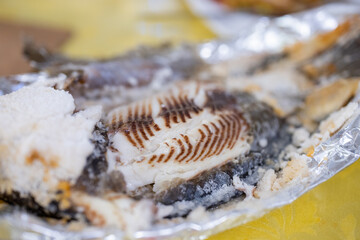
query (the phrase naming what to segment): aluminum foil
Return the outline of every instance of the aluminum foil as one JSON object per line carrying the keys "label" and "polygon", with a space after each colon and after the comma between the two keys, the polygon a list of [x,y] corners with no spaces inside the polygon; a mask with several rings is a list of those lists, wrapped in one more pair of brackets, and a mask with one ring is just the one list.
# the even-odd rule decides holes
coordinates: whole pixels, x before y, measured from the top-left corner
{"label": "aluminum foil", "polygon": [[[290,203],[308,191],[354,162],[360,157],[360,107],[348,121],[343,128],[329,139],[316,147],[312,158],[308,157],[309,176],[301,179],[265,198],[233,203],[229,206],[210,212],[200,212],[200,218],[193,218],[177,224],[155,226],[150,230],[135,232],[132,237],[140,239],[184,238],[193,239],[202,239],[212,234],[244,223],[261,216],[270,210]],[[350,13],[360,13],[360,8],[354,2],[347,5],[343,2],[341,10],[336,2],[301,13],[275,18],[259,17],[257,22],[230,40],[218,40],[197,45],[196,48],[201,58],[209,63],[217,63],[241,55],[262,52],[276,52],[286,45],[299,40],[304,40],[317,33],[333,29]],[[62,226],[52,226],[37,218],[21,211],[8,210],[4,208],[0,214],[0,226],[5,226],[9,231],[10,236],[14,239],[24,239],[28,240],[43,239],[96,239],[101,238],[109,240],[123,239],[125,234],[117,229],[89,227],[79,232],[69,230]],[[0,88],[4,93],[13,91],[29,83],[36,81],[36,77],[47,78],[46,74],[40,73],[31,75],[22,75],[14,77],[12,82],[3,82]],[[352,100],[360,103],[360,93]]]}
{"label": "aluminum foil", "polygon": [[[302,12],[278,17],[267,17],[253,14],[238,12],[229,12],[213,7],[215,1],[209,0],[192,1],[188,0],[189,5],[197,15],[204,17],[210,28],[221,36],[227,40],[207,42],[199,46],[199,55],[206,61],[212,63],[231,59],[240,55],[247,55],[256,53],[271,52],[280,52],[285,46],[308,39],[315,34],[329,31],[335,29],[344,18],[350,15],[360,13],[360,0],[344,1],[335,2]],[[229,33],[222,33],[222,30],[232,31]]]}

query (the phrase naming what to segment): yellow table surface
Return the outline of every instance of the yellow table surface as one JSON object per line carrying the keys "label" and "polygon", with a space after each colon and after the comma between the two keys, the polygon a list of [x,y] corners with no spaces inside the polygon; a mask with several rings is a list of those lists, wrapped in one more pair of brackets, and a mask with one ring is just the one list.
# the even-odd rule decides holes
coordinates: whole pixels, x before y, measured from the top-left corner
{"label": "yellow table surface", "polygon": [[[103,57],[115,55],[141,44],[154,44],[169,40],[174,42],[187,41],[194,42],[214,38],[214,34],[205,26],[204,22],[191,14],[183,2],[175,0],[38,0],[0,0],[0,19],[9,21],[68,29],[72,32],[72,37],[61,50],[66,54],[78,57]],[[332,178],[304,195],[291,204],[272,211],[261,218],[211,237],[210,240],[231,239],[353,239],[360,239],[360,162],[357,162]]]}

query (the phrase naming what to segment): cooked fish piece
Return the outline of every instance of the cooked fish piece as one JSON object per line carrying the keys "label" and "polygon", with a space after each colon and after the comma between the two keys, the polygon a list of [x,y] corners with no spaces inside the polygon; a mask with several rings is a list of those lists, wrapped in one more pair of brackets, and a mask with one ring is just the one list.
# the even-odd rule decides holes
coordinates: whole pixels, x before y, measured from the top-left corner
{"label": "cooked fish piece", "polygon": [[291,135],[288,131],[288,127],[284,120],[278,117],[268,105],[257,100],[252,96],[246,93],[236,93],[237,103],[245,113],[249,122],[250,132],[252,139],[250,151],[243,155],[240,155],[233,160],[224,165],[204,172],[190,180],[182,182],[170,188],[155,195],[156,201],[164,205],[172,206],[171,210],[167,210],[167,217],[182,216],[198,206],[202,206],[208,208],[217,206],[222,203],[226,203],[233,198],[244,198],[249,193],[244,189],[238,187],[234,181],[239,180],[249,187],[254,189],[262,176],[259,172],[260,169],[270,169],[279,170],[279,155],[291,141]]}
{"label": "cooked fish piece", "polygon": [[[231,198],[239,196],[244,192],[235,188],[232,182],[234,177],[238,177],[255,187],[259,177],[257,171],[259,167],[269,167],[276,168],[276,163],[281,150],[290,143],[290,135],[287,131],[286,124],[274,112],[270,107],[246,93],[231,94],[226,92],[217,85],[202,84],[194,82],[189,82],[172,88],[167,91],[154,96],[114,110],[109,113],[106,123],[109,128],[109,147],[107,151],[108,171],[121,173],[126,183],[126,191],[135,197],[149,197],[154,198],[159,202],[167,205],[176,204],[183,201],[188,201],[187,207],[175,208],[168,216],[182,216],[198,205],[208,207],[215,206],[223,202],[228,202]],[[221,190],[223,194],[216,197],[212,197]]]}
{"label": "cooked fish piece", "polygon": [[[114,193],[124,199],[123,193],[128,193],[136,198],[132,192],[151,185],[150,194],[140,197],[153,199],[164,204],[171,204],[184,200],[191,201],[190,207],[179,212],[174,210],[171,216],[181,216],[198,205],[209,207],[228,201],[233,197],[239,196],[243,193],[235,188],[231,182],[235,175],[247,180],[247,183],[254,185],[258,178],[253,174],[259,166],[266,166],[266,161],[276,156],[283,146],[275,145],[273,139],[279,138],[287,142],[287,138],[279,137],[278,131],[281,126],[280,121],[266,104],[261,103],[249,95],[244,93],[236,95],[228,93],[215,84],[202,84],[195,82],[188,82],[176,86],[152,97],[114,110],[108,114],[104,124],[99,119],[98,109],[93,120],[90,112],[86,116],[90,120],[81,120],[84,113],[76,113],[74,118],[67,116],[68,121],[79,121],[85,123],[87,134],[80,133],[80,129],[56,135],[59,143],[52,146],[51,151],[46,153],[37,145],[31,145],[17,152],[16,168],[9,168],[10,153],[1,155],[2,169],[9,169],[3,175],[1,199],[13,204],[22,206],[42,216],[72,220],[77,219],[77,207],[85,205],[79,199],[93,200],[86,195],[96,196],[94,200],[110,204],[112,197],[104,199],[102,197]],[[75,107],[69,94],[49,87],[29,86],[18,91],[1,97],[2,102],[11,102],[8,107],[20,108],[26,97],[36,92],[36,96],[30,104],[37,109],[31,112],[37,116],[23,126],[17,121],[12,121],[11,128],[2,130],[3,139],[0,146],[6,150],[17,139],[18,146],[25,146],[23,142],[31,138],[34,144],[41,140],[49,123],[58,120],[64,112],[72,115]],[[225,176],[229,179],[229,191],[226,197],[206,202],[203,200],[217,192],[215,188],[205,193],[200,197],[190,191],[194,186],[198,189],[210,183],[223,187]],[[28,124],[40,127],[38,131],[32,131],[20,138],[16,137]],[[68,140],[81,136],[85,148],[83,152]],[[170,194],[187,185],[186,195],[179,194],[174,197]],[[64,153],[73,155],[77,150],[82,157],[76,158],[63,157]],[[6,110],[2,119],[9,125],[10,113]],[[77,149],[68,148],[63,151],[61,145],[69,143]],[[58,127],[53,126],[49,134],[58,131]],[[72,164],[68,164],[63,158],[72,159]],[[22,172],[21,178],[14,178],[18,172]],[[67,165],[60,169],[58,161]],[[88,133],[93,127],[92,138]],[[34,186],[27,184],[28,181],[34,182]],[[79,198],[73,199],[74,191]],[[22,119],[22,110],[17,118]],[[61,136],[69,136],[66,141]],[[33,167],[38,169],[34,175]],[[57,102],[57,108],[52,107]],[[35,123],[37,118],[41,123]],[[46,98],[54,100],[49,102]],[[49,108],[53,110],[44,111]]]}
{"label": "cooked fish piece", "polygon": [[149,184],[154,184],[154,192],[166,189],[175,180],[189,179],[204,171],[225,163],[237,156],[248,151],[250,147],[249,142],[249,125],[243,111],[236,104],[236,98],[212,86],[206,85],[202,86],[194,82],[169,89],[169,91],[129,105],[115,109],[109,113],[106,123],[109,128],[109,147],[107,154],[109,169],[119,171],[124,175],[127,189],[131,191]]}
{"label": "cooked fish piece", "polygon": [[[253,68],[224,80],[224,85],[187,80],[180,81],[188,76],[196,74],[202,64],[192,53],[178,56],[168,48],[159,59],[156,52],[136,53],[107,61],[75,61],[32,48],[27,49],[36,67],[42,71],[28,76],[27,81],[21,81],[21,75],[7,78],[0,97],[0,124],[8,127],[0,129],[0,199],[24,207],[38,215],[69,220],[77,220],[85,216],[87,221],[96,226],[114,226],[125,229],[135,226],[136,218],[143,213],[144,217],[135,228],[141,229],[151,226],[157,213],[160,219],[184,216],[200,205],[210,210],[235,198],[239,200],[252,195],[266,171],[275,179],[277,172],[282,170],[284,148],[291,142],[292,134],[288,131],[293,123],[303,127],[304,122],[296,121],[299,112],[304,112],[308,119],[315,122],[315,130],[320,121],[350,101],[357,89],[358,80],[343,80],[325,86],[302,68],[316,58],[321,59],[327,51],[333,51],[336,40],[350,30],[346,23],[330,34],[324,34],[320,37],[325,43],[318,39],[286,50],[281,54],[268,56]],[[307,135],[295,144],[299,151],[313,150],[315,145],[306,140],[312,135],[303,129]],[[323,128],[331,128],[328,137],[341,126],[346,119],[334,123],[333,119],[338,115],[331,116],[330,120],[320,126],[320,136]],[[346,95],[335,98],[330,98],[339,86],[347,91]],[[337,80],[336,73],[345,74],[345,68],[338,68],[331,81]],[[348,116],[357,105],[345,110]],[[89,105],[102,105],[106,108],[93,107]],[[150,71],[137,71],[144,67]],[[330,104],[325,107],[318,108],[323,104]],[[316,138],[316,144],[323,139]]]}

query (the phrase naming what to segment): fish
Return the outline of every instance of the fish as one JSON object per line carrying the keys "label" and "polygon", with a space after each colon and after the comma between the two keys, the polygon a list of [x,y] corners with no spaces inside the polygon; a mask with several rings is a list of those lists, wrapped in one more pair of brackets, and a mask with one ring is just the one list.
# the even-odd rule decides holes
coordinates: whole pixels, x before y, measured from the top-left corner
{"label": "fish", "polygon": [[[109,128],[109,148],[107,152],[107,159],[111,171],[120,171],[124,177],[127,191],[135,192],[146,187],[151,190],[153,196],[159,204],[173,205],[184,200],[189,202],[190,208],[184,213],[184,206],[180,212],[171,213],[172,217],[185,215],[193,208],[200,205],[207,207],[216,206],[223,202],[227,202],[233,197],[240,196],[242,192],[234,188],[232,182],[235,176],[248,180],[248,184],[255,186],[260,177],[250,176],[256,173],[260,166],[266,167],[265,161],[277,161],[279,153],[290,143],[290,134],[284,121],[280,119],[268,105],[257,100],[247,93],[230,94],[220,87],[194,82],[170,88],[167,92],[152,97],[114,110],[109,113],[106,124]],[[226,186],[230,188],[227,193],[210,201],[207,198]]]}
{"label": "fish", "polygon": [[[15,205],[19,205],[38,215],[71,221],[78,219],[77,200],[71,200],[71,192],[81,193],[81,196],[103,197],[112,194],[130,197],[137,201],[150,200],[160,204],[175,205],[184,200],[191,202],[190,209],[172,212],[168,217],[183,216],[198,205],[212,207],[228,201],[237,196],[241,196],[241,191],[234,189],[232,182],[224,182],[224,176],[230,181],[237,176],[255,186],[261,176],[256,176],[258,167],[275,166],[269,163],[270,159],[276,160],[279,153],[290,140],[289,133],[279,136],[278,131],[286,126],[268,105],[257,100],[249,94],[227,92],[217,83],[203,83],[195,81],[187,81],[172,86],[155,95],[112,110],[103,119],[99,119],[98,111],[91,119],[84,112],[75,113],[85,117],[87,135],[90,129],[89,121],[95,123],[90,139],[93,149],[87,156],[83,164],[77,163],[77,170],[71,174],[71,182],[64,182],[65,179],[52,179],[60,182],[57,184],[47,183],[47,174],[51,171],[57,176],[63,170],[58,168],[58,163],[47,163],[50,159],[40,150],[32,150],[30,165],[41,163],[44,167],[44,179],[39,182],[49,193],[45,194],[48,199],[44,204],[37,200],[36,189],[29,188],[26,194],[19,194],[16,189],[0,194],[0,199]],[[37,100],[39,114],[50,114],[45,109],[51,107],[53,112],[63,111],[70,115],[75,107],[71,100],[71,95],[60,90],[55,90],[50,87],[28,86],[1,99],[5,102],[12,98],[20,100],[12,101],[19,109],[27,93],[38,92],[37,98],[42,99],[50,94],[57,94],[60,99],[58,109],[52,107],[44,101]],[[217,192],[217,186],[200,196],[190,190],[205,186],[211,183],[222,187],[227,184],[232,190],[225,196],[232,196],[214,201],[203,201],[207,197]],[[61,153],[55,153],[54,161],[62,161]],[[173,194],[186,186],[186,194]],[[84,151],[89,152],[89,145],[84,138]],[[36,131],[32,132],[33,138],[41,140]],[[17,134],[14,129],[2,134]],[[27,177],[33,179],[39,176],[30,173]],[[7,147],[11,142],[9,137],[8,142],[1,142]],[[72,121],[79,121],[75,114]],[[24,184],[15,180],[14,184]],[[8,158],[4,155],[4,162]],[[20,120],[21,110],[18,117]]]}
{"label": "fish", "polygon": [[159,191],[174,179],[190,178],[205,170],[225,162],[249,148],[247,139],[248,123],[234,103],[235,99],[220,90],[206,90],[212,86],[200,86],[195,82],[172,88],[162,94],[122,107],[116,108],[108,114],[106,123],[109,128],[109,149],[107,153],[107,158],[110,168],[121,171],[127,183],[127,189],[132,190],[150,184],[154,184],[154,190]]}
{"label": "fish", "polygon": [[[78,221],[84,217],[88,223],[99,226],[110,223],[123,228],[129,213],[115,203],[126,202],[127,206],[144,206],[151,222],[157,210],[160,219],[185,217],[200,205],[210,211],[232,201],[240,201],[253,195],[265,171],[270,170],[280,174],[283,161],[289,161],[283,154],[291,143],[294,129],[306,125],[298,117],[298,113],[304,113],[306,118],[314,122],[314,133],[322,120],[351,100],[356,92],[359,80],[344,79],[336,82],[337,77],[357,76],[357,52],[350,50],[358,48],[358,31],[346,36],[350,26],[343,24],[331,34],[324,34],[319,39],[328,39],[325,45],[308,42],[316,47],[311,50],[307,44],[286,49],[281,54],[270,54],[244,72],[224,77],[215,76],[211,66],[198,57],[194,47],[175,49],[167,45],[156,48],[142,48],[119,57],[103,60],[82,60],[72,59],[29,44],[24,52],[37,72],[7,77],[0,79],[0,103],[22,110],[6,113],[0,120],[13,128],[2,129],[0,137],[0,149],[14,149],[23,155],[6,155],[15,151],[1,151],[0,171],[7,174],[13,172],[15,177],[20,170],[22,178],[8,177],[0,182],[0,199],[23,208],[42,217]],[[329,98],[339,86],[347,90],[348,94],[335,104],[321,112],[317,110],[323,99],[320,95]],[[18,151],[18,141],[24,141],[24,146],[32,146],[24,133],[31,128],[34,139],[42,142],[34,149],[22,148]],[[330,64],[326,61],[335,61],[336,70],[330,74],[320,71],[311,71],[310,65],[318,69]],[[336,59],[337,54],[351,55],[355,65],[346,66]],[[117,221],[111,212],[101,208],[97,204],[121,210]],[[55,134],[52,146],[41,137],[54,130]],[[72,152],[71,164],[61,165],[69,160],[65,147]],[[323,86],[324,81],[335,81],[336,84]],[[34,101],[31,110],[22,106]],[[200,78],[205,72],[210,78],[204,81]],[[81,148],[67,143],[76,141],[78,146],[81,139]],[[22,97],[19,102],[11,100],[13,96]],[[19,122],[12,121],[8,116],[16,116]],[[229,66],[236,69],[237,62]],[[52,125],[53,118],[60,120]],[[40,147],[47,145],[47,152]],[[67,123],[66,127],[61,127],[63,122]],[[338,43],[339,38],[345,41]]]}

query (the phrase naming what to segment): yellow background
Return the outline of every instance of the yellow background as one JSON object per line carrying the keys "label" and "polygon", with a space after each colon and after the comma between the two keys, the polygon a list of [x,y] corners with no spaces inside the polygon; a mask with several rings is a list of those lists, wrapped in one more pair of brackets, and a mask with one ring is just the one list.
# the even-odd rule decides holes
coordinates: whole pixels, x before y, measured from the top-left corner
{"label": "yellow background", "polygon": [[[35,25],[46,26],[68,29],[72,32],[72,36],[62,49],[64,53],[78,57],[105,57],[114,55],[135,47],[139,44],[154,44],[169,40],[174,42],[187,41],[199,41],[214,38],[214,34],[207,28],[202,20],[193,16],[182,2],[175,0],[47,0],[0,0],[0,20],[4,20]],[[302,196],[293,203],[284,207],[272,211],[261,218],[236,228],[221,233],[210,238],[211,240],[230,239],[335,239],[360,239],[360,162],[357,162],[326,182]]]}

